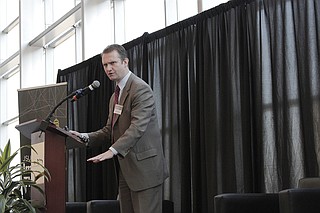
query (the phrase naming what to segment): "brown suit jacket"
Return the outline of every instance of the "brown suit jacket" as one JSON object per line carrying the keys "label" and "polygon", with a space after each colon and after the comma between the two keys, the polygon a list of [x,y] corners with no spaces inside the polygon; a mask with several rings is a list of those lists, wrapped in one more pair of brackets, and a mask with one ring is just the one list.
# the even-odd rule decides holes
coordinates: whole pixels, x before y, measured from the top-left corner
{"label": "brown suit jacket", "polygon": [[136,191],[144,190],[162,184],[164,180],[168,177],[168,169],[164,157],[160,131],[159,129],[153,93],[149,85],[137,76],[132,73],[131,74],[123,90],[119,103],[123,107],[121,115],[116,115],[113,131],[111,125],[114,107],[114,95],[112,95],[109,104],[109,116],[106,126],[95,132],[89,133],[90,143],[97,140],[101,140],[106,138],[114,142],[112,146],[118,152],[117,156],[122,173],[127,183],[131,190]]}

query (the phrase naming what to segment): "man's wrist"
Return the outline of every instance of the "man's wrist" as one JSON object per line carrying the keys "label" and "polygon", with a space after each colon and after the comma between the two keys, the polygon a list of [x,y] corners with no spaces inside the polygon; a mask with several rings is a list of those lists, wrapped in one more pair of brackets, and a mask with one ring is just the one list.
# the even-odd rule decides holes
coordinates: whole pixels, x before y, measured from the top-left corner
{"label": "man's wrist", "polygon": [[110,147],[109,150],[115,155],[119,154],[118,153],[113,147]]}

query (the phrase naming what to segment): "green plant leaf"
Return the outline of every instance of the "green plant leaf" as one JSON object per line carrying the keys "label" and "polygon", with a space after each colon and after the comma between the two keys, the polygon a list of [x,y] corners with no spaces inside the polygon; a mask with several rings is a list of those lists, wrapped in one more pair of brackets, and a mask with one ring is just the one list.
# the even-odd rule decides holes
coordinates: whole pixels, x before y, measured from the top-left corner
{"label": "green plant leaf", "polygon": [[[26,212],[36,213],[36,209],[41,206],[32,206],[37,205],[29,200],[25,199],[24,195],[30,187],[34,188],[40,192],[43,196],[43,199],[45,199],[45,194],[43,189],[36,182],[39,178],[43,177],[48,182],[51,178],[50,173],[41,163],[28,161],[19,163],[15,165],[11,165],[14,158],[19,154],[18,151],[25,148],[29,148],[36,152],[30,145],[20,147],[19,149],[11,154],[11,150],[10,139],[3,150],[0,149],[0,213],[4,213],[19,212],[19,213]],[[32,167],[36,166],[35,169]],[[28,166],[25,164],[28,163]]]}
{"label": "green plant leaf", "polygon": [[8,159],[6,158],[10,157],[11,153],[11,146],[10,139],[9,139],[7,144],[6,145],[4,149],[3,154],[4,159]]}
{"label": "green plant leaf", "polygon": [[0,166],[0,174],[7,170],[9,168],[10,164],[14,158],[15,158],[16,154],[9,156],[5,158],[3,156],[2,159],[2,164]]}
{"label": "green plant leaf", "polygon": [[5,211],[6,201],[5,197],[1,194],[0,195],[0,211],[1,213]]}

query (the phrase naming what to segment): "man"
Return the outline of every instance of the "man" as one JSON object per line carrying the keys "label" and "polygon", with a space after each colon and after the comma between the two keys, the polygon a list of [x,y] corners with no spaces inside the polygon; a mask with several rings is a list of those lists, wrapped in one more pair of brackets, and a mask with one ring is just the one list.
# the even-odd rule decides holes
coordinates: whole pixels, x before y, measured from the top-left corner
{"label": "man", "polygon": [[121,213],[162,213],[162,186],[164,181],[168,176],[168,172],[164,157],[157,117],[153,93],[149,85],[130,71],[128,67],[129,60],[125,49],[120,45],[114,44],[105,48],[102,53],[102,62],[105,72],[110,80],[114,81],[120,89],[117,102],[113,94],[109,103],[109,114],[106,126],[97,131],[89,133],[81,133],[70,131],[74,134],[82,138],[89,140],[88,145],[100,140],[107,138],[111,140],[112,145],[108,150],[103,153],[88,159],[87,161],[97,163],[112,158],[116,156],[119,163],[119,169],[118,173],[119,181],[119,196]]}

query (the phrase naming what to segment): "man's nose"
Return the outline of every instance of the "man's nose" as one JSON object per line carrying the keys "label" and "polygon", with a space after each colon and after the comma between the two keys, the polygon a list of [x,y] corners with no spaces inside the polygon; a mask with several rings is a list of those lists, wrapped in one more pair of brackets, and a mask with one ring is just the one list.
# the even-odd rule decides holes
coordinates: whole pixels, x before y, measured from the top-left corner
{"label": "man's nose", "polygon": [[112,70],[112,66],[108,64],[106,65],[105,66],[105,70],[110,72]]}

